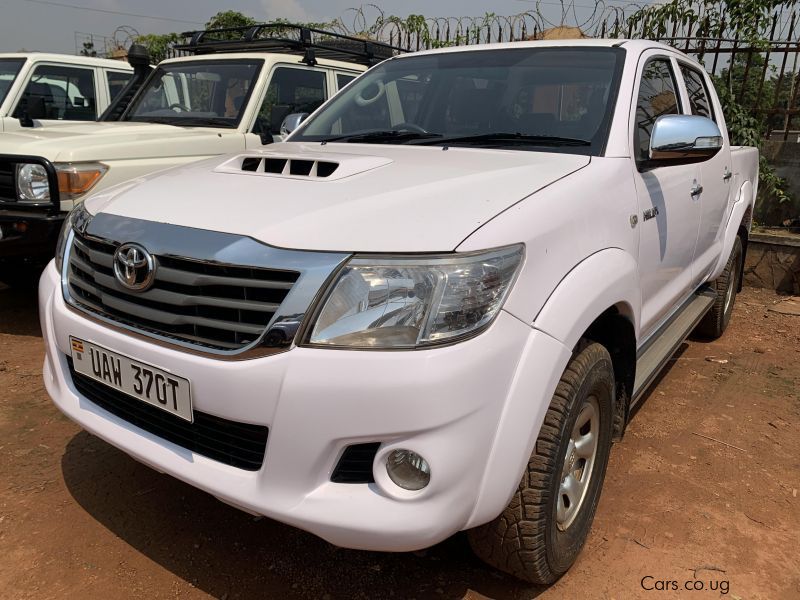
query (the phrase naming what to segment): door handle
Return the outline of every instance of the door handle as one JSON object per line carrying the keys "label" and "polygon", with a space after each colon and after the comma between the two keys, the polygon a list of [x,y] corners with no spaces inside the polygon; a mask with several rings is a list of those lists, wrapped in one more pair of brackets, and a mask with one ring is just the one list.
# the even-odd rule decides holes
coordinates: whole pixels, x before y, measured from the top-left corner
{"label": "door handle", "polygon": [[732,172],[727,168],[729,167],[725,167],[723,178],[723,181],[727,182],[728,181],[732,178]]}
{"label": "door handle", "polygon": [[699,195],[703,192],[703,186],[698,184],[695,184],[691,189],[689,194],[693,197]]}

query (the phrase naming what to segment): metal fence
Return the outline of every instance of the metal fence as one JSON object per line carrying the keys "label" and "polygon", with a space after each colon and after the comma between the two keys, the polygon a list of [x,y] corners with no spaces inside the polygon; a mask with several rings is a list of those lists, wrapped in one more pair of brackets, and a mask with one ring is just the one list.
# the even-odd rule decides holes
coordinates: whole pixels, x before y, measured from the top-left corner
{"label": "metal fence", "polygon": [[[559,23],[571,23],[587,37],[612,38],[645,38],[663,42],[696,57],[738,103],[757,119],[765,137],[786,139],[800,128],[800,13],[797,1],[788,1],[777,5],[757,22],[747,24],[748,34],[758,33],[757,41],[749,42],[741,34],[742,23],[727,19],[722,2],[716,12],[710,12],[699,2],[695,11],[682,12],[665,18],[659,7],[631,4],[620,6],[597,2],[593,11],[581,15],[573,2],[564,1]],[[351,19],[339,19],[333,26],[348,33],[359,32],[413,51],[443,46],[515,41],[547,37],[559,25],[546,19],[538,9],[511,16],[488,14],[482,17],[398,18],[385,16],[381,13],[370,15],[363,9],[352,10]]]}

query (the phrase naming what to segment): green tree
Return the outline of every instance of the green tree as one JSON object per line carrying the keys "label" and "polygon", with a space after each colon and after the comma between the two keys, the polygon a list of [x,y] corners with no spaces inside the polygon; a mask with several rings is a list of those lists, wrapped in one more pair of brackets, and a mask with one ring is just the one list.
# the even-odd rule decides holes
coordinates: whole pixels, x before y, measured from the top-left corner
{"label": "green tree", "polygon": [[211,17],[205,25],[205,29],[216,29],[238,27],[247,27],[257,24],[256,20],[237,11],[227,10],[229,11],[222,11]]}
{"label": "green tree", "polygon": [[167,58],[168,51],[172,46],[183,38],[177,33],[169,33],[167,34],[147,34],[138,36],[135,41],[147,48],[150,58],[151,64],[156,64]]}

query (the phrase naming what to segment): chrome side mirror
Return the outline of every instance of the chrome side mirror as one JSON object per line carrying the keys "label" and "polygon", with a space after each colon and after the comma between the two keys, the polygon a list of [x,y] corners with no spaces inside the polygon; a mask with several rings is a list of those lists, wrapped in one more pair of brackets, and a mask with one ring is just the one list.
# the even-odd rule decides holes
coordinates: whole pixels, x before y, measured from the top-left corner
{"label": "chrome side mirror", "polygon": [[705,160],[715,155],[723,147],[723,138],[719,127],[709,118],[693,115],[663,115],[656,119],[651,133],[649,155],[650,161],[655,164],[664,163],[672,164],[698,162]]}
{"label": "chrome side mirror", "polygon": [[280,126],[280,135],[285,136],[291,134],[309,115],[309,113],[291,113],[285,117]]}

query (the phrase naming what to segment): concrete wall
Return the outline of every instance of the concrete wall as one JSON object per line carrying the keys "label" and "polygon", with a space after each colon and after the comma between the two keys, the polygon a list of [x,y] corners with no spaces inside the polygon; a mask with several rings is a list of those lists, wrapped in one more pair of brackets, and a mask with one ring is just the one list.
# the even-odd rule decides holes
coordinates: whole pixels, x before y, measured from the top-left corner
{"label": "concrete wall", "polygon": [[744,284],[756,287],[767,288],[794,294],[800,294],[800,236],[782,237],[772,235],[753,233],[749,240],[744,272]]}

